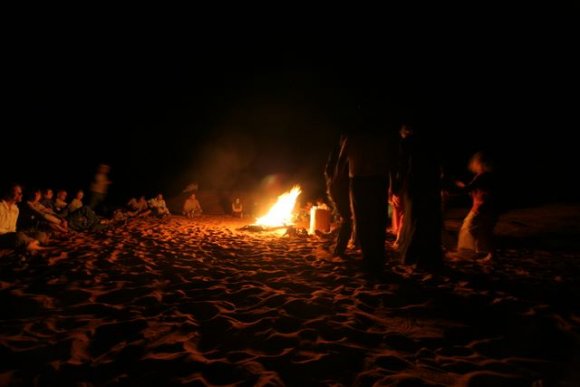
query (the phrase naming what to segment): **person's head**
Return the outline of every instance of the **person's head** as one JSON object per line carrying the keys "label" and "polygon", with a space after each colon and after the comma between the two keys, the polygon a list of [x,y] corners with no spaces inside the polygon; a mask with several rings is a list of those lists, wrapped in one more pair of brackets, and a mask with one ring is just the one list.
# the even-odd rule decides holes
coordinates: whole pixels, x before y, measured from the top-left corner
{"label": "person's head", "polygon": [[139,197],[139,201],[146,201],[146,199],[144,195],[142,195]]}
{"label": "person's head", "polygon": [[164,194],[160,193],[157,195],[157,199],[159,200],[163,200],[163,195]]}
{"label": "person's head", "polygon": [[191,199],[196,199],[196,194],[194,193],[193,192],[190,196]]}
{"label": "person's head", "polygon": [[78,190],[75,196],[76,199],[78,200],[82,200],[84,197],[84,191],[82,190]]}
{"label": "person's head", "polygon": [[57,194],[57,199],[62,200],[60,201],[65,201],[67,197],[68,194],[67,193],[65,190],[59,190]]}
{"label": "person's head", "polygon": [[53,199],[54,195],[53,190],[49,188],[48,188],[44,190],[43,190],[42,194],[44,199],[51,200]]}
{"label": "person's head", "polygon": [[28,201],[35,202],[39,201],[41,199],[42,195],[41,190],[37,189],[32,189],[34,190],[29,191],[26,196]]}
{"label": "person's head", "polygon": [[106,164],[100,164],[98,167],[97,171],[100,173],[102,173],[106,174],[110,172],[110,166]]}
{"label": "person's head", "polygon": [[2,188],[1,197],[2,195],[1,199],[8,201],[6,202],[18,203],[22,201],[23,192],[22,187],[18,184],[16,183],[12,183]]}
{"label": "person's head", "polygon": [[236,204],[239,204],[240,202],[240,198],[236,198],[235,201]]}
{"label": "person's head", "polygon": [[485,152],[479,151],[472,156],[468,164],[468,168],[471,172],[475,174],[479,174],[484,172],[488,172],[492,170],[492,166],[491,161],[489,157]]}
{"label": "person's head", "polygon": [[407,124],[402,124],[399,131],[400,136],[404,139],[414,134],[414,130],[413,127]]}

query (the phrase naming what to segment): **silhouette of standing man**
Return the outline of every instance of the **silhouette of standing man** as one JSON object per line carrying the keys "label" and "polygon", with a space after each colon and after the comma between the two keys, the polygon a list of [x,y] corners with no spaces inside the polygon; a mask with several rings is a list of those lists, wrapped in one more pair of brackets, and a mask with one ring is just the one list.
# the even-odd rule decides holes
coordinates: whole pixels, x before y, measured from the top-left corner
{"label": "silhouette of standing man", "polygon": [[409,265],[416,264],[421,267],[431,269],[440,268],[443,256],[441,238],[442,223],[441,202],[440,169],[433,142],[428,140],[424,132],[417,133],[414,127],[408,124],[403,124],[400,130],[402,139],[398,173],[399,181],[396,185],[403,199],[403,212],[404,216],[399,245],[402,262]]}
{"label": "silhouette of standing man", "polygon": [[388,213],[388,201],[389,179],[392,167],[393,145],[389,134],[384,130],[379,129],[375,123],[368,121],[363,124],[358,132],[349,134],[343,144],[339,158],[346,158],[348,162],[350,183],[350,196],[356,234],[361,248],[364,261],[368,269],[374,271],[382,271],[386,255],[385,246],[386,232]]}
{"label": "silhouette of standing man", "polygon": [[89,205],[90,208],[95,211],[104,201],[106,197],[107,193],[108,187],[111,183],[108,177],[108,173],[110,172],[110,166],[105,164],[100,164],[97,170],[94,180],[91,185],[91,197]]}
{"label": "silhouette of standing man", "polygon": [[340,141],[330,155],[325,168],[325,177],[328,196],[339,218],[340,225],[335,248],[333,254],[335,256],[344,256],[349,241],[352,235],[352,213],[350,204],[348,162],[343,153],[343,159],[339,159],[341,150],[346,139],[346,135],[341,135]]}

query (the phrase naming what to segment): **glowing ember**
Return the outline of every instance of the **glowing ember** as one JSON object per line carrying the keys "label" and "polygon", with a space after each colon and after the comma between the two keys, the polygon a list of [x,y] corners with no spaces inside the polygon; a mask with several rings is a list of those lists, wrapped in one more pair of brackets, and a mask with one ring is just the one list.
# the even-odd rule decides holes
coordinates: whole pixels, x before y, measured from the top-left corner
{"label": "glowing ember", "polygon": [[279,196],[276,203],[271,208],[267,214],[257,219],[256,225],[267,227],[283,227],[292,224],[293,211],[296,204],[297,197],[301,194],[301,190],[299,186],[295,186],[289,191]]}

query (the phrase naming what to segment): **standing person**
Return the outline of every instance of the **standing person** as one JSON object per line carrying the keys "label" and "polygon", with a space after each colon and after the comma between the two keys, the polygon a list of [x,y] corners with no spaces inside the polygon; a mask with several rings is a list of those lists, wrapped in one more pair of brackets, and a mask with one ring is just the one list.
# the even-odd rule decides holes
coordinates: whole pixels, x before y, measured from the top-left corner
{"label": "standing person", "polygon": [[343,158],[339,158],[343,146],[347,138],[345,134],[341,136],[336,148],[332,151],[326,164],[324,173],[325,177],[328,197],[339,219],[339,230],[333,256],[344,256],[348,243],[351,238],[353,233],[352,220],[352,213],[350,203],[349,184],[350,186],[349,173],[349,166],[346,154],[342,154]]}
{"label": "standing person", "polygon": [[391,229],[396,238],[393,247],[398,250],[404,218],[404,204],[402,196],[402,192],[404,184],[406,181],[405,176],[407,171],[403,171],[403,164],[407,165],[403,160],[407,157],[405,148],[408,141],[406,139],[411,133],[407,126],[405,126],[399,130],[400,137],[397,161],[396,162],[394,171],[391,182],[390,202],[392,206],[392,210]]}
{"label": "standing person", "polygon": [[464,220],[459,233],[458,251],[462,251],[474,252],[489,262],[494,257],[493,232],[498,220],[499,214],[497,199],[497,185],[496,181],[489,158],[482,152],[478,152],[471,159],[469,165],[469,170],[476,175],[468,185],[457,181],[457,185],[466,190],[470,195],[472,199],[472,206],[469,213]]}
{"label": "standing person", "polygon": [[92,210],[96,210],[104,201],[107,195],[108,187],[111,183],[108,177],[110,170],[110,166],[105,164],[100,164],[98,168],[94,179],[91,185],[91,196],[89,206]]}
{"label": "standing person", "polygon": [[[19,210],[17,204],[22,201],[22,187],[17,184],[13,184],[3,189],[0,193],[0,248],[23,248],[29,251],[32,251],[41,249],[39,240],[32,237],[22,232],[17,232],[17,223],[19,214]],[[39,239],[46,239],[42,238],[38,235]]]}
{"label": "standing person", "polygon": [[402,140],[398,175],[400,176],[400,193],[403,204],[403,219],[399,243],[399,249],[403,264],[416,264],[421,267],[436,268],[442,264],[442,249],[441,236],[442,224],[440,178],[440,168],[434,151],[422,133],[416,133],[414,127],[407,124],[401,126],[400,132]]}
{"label": "standing person", "polygon": [[393,142],[388,134],[371,126],[361,127],[359,132],[348,135],[343,144],[339,158],[348,160],[350,187],[350,196],[354,220],[355,232],[362,251],[363,258],[368,269],[372,271],[382,271],[386,255],[385,244],[388,213],[388,200],[389,178],[392,167],[393,149],[392,151]]}

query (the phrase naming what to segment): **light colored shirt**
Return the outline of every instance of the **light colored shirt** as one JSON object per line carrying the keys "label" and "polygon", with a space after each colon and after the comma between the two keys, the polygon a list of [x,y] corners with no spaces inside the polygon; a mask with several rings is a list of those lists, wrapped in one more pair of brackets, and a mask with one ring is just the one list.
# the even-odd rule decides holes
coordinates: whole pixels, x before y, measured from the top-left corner
{"label": "light colored shirt", "polygon": [[16,204],[10,204],[3,200],[0,203],[0,235],[5,233],[16,232],[16,226],[19,213],[19,210]]}

